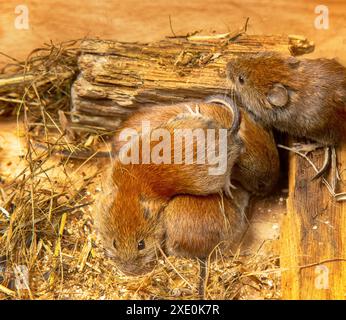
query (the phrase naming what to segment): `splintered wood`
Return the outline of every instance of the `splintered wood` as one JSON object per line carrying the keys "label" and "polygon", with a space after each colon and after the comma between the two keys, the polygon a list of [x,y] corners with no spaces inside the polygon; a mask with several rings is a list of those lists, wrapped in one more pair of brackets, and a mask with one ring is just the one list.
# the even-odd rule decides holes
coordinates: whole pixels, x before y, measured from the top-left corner
{"label": "splintered wood", "polygon": [[[297,155],[290,155],[288,212],[283,221],[281,232],[281,254],[282,284],[282,299],[346,299],[346,202],[336,202],[319,179],[310,181],[315,172],[305,159]],[[341,179],[339,182],[340,192],[344,189],[346,182],[346,172],[345,168],[346,158],[346,143],[337,150],[339,163],[344,165],[339,166]],[[323,164],[323,150],[313,152],[311,160],[319,167]]]}
{"label": "splintered wood", "polygon": [[226,79],[225,68],[228,60],[239,53],[253,53],[270,50],[296,55],[311,52],[314,48],[313,44],[303,37],[299,36],[252,36],[244,34],[230,38],[206,37],[174,38],[148,44],[131,43],[97,40],[85,40],[81,46],[81,54],[78,62],[81,72],[72,89],[72,114],[74,122],[87,124],[109,129],[115,129],[133,111],[143,106],[158,104],[182,102],[187,99],[202,98],[213,94],[227,93],[229,89]]}

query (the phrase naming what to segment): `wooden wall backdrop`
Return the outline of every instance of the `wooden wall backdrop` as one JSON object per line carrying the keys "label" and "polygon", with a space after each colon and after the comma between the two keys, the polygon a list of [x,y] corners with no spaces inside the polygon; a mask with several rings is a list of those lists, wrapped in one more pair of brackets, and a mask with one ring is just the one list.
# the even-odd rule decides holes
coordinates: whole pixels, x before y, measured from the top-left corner
{"label": "wooden wall backdrop", "polygon": [[[196,30],[224,32],[231,31],[244,24],[246,17],[250,17],[248,34],[301,34],[314,41],[317,49],[309,56],[318,57],[336,57],[346,65],[346,1],[322,1],[329,9],[330,26],[328,30],[317,30],[314,26],[315,15],[314,10],[321,1],[248,0],[244,1],[184,0],[113,0],[75,0],[71,1],[59,0],[42,1],[38,0],[28,0],[24,2],[29,8],[30,30],[16,30],[14,26],[15,10],[18,1],[10,0],[0,0],[0,51],[22,60],[33,49],[40,46],[44,41],[60,41],[86,37],[97,37],[122,41],[157,41],[172,33],[169,22],[170,15],[173,29],[176,34],[184,34]],[[302,159],[292,155],[290,159],[290,194],[288,204],[288,213],[284,219],[281,231],[282,297],[292,299],[335,298],[346,299],[346,264],[343,260],[346,256],[346,204],[337,204],[332,200],[318,181],[311,183],[309,179],[313,172]],[[346,146],[338,150],[340,162],[346,163]],[[324,271],[329,271],[327,284],[319,277]],[[316,153],[314,159],[321,162],[322,154]],[[0,65],[8,61],[0,55]],[[342,173],[342,179],[346,179],[345,169]]]}
{"label": "wooden wall backdrop", "polygon": [[[237,28],[242,25],[246,17],[250,17],[249,34],[302,34],[317,44],[314,55],[319,56],[340,57],[346,62],[345,50],[346,46],[346,2],[342,0],[308,0],[304,1],[294,0],[244,0],[240,1],[232,0],[116,0],[75,0],[71,1],[59,0],[49,0],[45,1],[35,0],[18,1],[14,0],[0,0],[0,51],[4,51],[18,58],[24,58],[29,51],[41,45],[43,41],[59,41],[88,36],[121,41],[157,41],[170,34],[169,16],[171,16],[174,33],[181,34],[201,29],[223,32]],[[29,8],[30,30],[16,30],[14,26],[15,12],[15,6],[24,2]],[[314,27],[315,7],[322,3],[328,6],[330,17],[330,28],[326,30],[318,30]]]}

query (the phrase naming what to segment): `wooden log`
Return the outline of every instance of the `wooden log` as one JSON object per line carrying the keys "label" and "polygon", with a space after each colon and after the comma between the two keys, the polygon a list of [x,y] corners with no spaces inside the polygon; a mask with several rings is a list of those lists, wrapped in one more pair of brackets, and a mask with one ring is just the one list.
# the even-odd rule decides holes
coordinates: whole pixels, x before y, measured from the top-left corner
{"label": "wooden log", "polygon": [[[315,172],[305,159],[297,155],[290,154],[289,171],[289,195],[287,207],[288,211],[283,221],[281,229],[281,254],[280,263],[282,271],[282,299],[346,299],[346,202],[336,202],[332,197],[320,180],[310,181]],[[346,173],[345,169],[346,159],[346,143],[337,150],[339,163],[344,165],[341,171],[341,180],[338,186],[344,187],[346,183]],[[312,161],[320,167],[323,162],[323,150],[312,153]]]}
{"label": "wooden log", "polygon": [[314,48],[313,44],[303,37],[299,36],[257,36],[241,35],[229,39],[213,37],[208,40],[204,37],[175,38],[147,44],[131,43],[97,40],[85,40],[81,46],[81,53],[78,63],[81,72],[74,84],[72,90],[72,107],[73,121],[110,129],[114,129],[133,111],[141,107],[156,104],[168,104],[180,102],[189,99],[202,98],[209,95],[219,93],[226,93],[228,89],[225,72],[225,67],[228,60],[236,54],[245,53],[252,53],[266,50],[277,51],[295,55],[311,52]]}

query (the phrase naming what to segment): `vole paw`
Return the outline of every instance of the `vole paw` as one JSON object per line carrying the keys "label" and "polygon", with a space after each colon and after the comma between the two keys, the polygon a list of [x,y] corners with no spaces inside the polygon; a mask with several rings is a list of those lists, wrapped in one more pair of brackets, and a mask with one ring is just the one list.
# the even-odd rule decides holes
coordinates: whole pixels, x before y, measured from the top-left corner
{"label": "vole paw", "polygon": [[236,189],[238,188],[232,184],[230,179],[228,179],[223,189],[225,194],[226,194],[226,196],[232,199],[233,199],[233,195],[231,189],[235,190]]}
{"label": "vole paw", "polygon": [[292,148],[292,150],[303,153],[307,154],[320,148],[324,147],[324,146],[318,143],[293,143]]}

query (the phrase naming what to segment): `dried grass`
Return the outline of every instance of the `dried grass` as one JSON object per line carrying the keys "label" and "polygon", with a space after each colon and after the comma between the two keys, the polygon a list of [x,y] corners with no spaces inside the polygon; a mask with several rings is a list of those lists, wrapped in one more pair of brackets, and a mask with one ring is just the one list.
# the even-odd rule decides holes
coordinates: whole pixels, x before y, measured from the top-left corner
{"label": "dried grass", "polygon": [[[0,77],[0,115],[18,115],[18,124],[24,131],[25,156],[20,160],[23,170],[16,176],[8,176],[0,185],[0,299],[198,299],[198,261],[171,257],[158,260],[157,267],[149,274],[137,278],[123,275],[112,262],[106,258],[93,230],[93,203],[100,189],[98,189],[100,168],[104,166],[103,160],[82,162],[68,159],[60,160],[52,156],[52,152],[63,147],[71,150],[90,147],[103,138],[104,133],[92,128],[72,128],[61,115],[61,111],[69,111],[70,105],[69,91],[77,70],[78,40],[56,45],[52,43],[33,52],[24,63],[16,61],[2,70],[7,74]],[[217,255],[217,259],[210,264],[206,289],[206,297],[212,299],[280,298],[279,281],[280,277],[277,257],[257,253],[250,256],[227,256]],[[19,289],[15,282],[16,276],[14,271],[18,265],[25,265],[29,272],[29,282],[24,284],[24,289]],[[46,145],[46,150],[38,149],[35,144],[37,140]]]}

